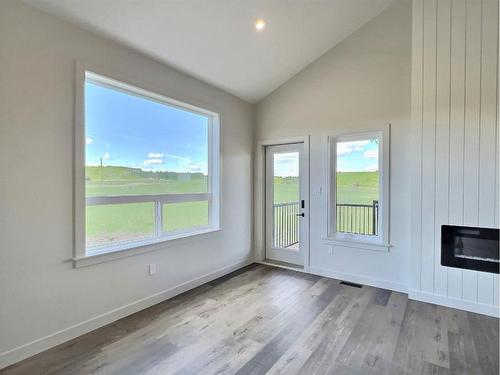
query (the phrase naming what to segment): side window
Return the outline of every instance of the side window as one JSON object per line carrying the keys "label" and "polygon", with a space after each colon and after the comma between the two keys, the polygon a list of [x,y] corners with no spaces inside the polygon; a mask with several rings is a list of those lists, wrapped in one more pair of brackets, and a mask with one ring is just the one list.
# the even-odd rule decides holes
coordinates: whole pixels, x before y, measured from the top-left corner
{"label": "side window", "polygon": [[388,170],[385,170],[384,155],[384,132],[380,132],[353,134],[333,137],[331,142],[332,170],[331,183],[331,220],[330,235],[337,238],[367,242],[385,242],[386,238],[388,220],[383,211],[388,207]]}

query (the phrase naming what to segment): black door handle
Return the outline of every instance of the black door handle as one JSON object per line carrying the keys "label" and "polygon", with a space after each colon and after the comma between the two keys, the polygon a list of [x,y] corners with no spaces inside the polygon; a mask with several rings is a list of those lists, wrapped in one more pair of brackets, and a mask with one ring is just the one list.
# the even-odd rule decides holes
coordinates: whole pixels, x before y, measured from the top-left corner
{"label": "black door handle", "polygon": [[296,216],[304,217],[306,215],[303,213],[297,213]]}

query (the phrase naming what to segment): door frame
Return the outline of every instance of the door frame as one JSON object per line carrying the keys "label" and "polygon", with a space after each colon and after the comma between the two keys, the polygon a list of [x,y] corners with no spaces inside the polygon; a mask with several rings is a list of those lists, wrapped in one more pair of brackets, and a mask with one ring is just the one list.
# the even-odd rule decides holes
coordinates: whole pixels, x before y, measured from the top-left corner
{"label": "door frame", "polygon": [[307,166],[304,177],[305,183],[303,196],[307,198],[304,210],[306,223],[305,222],[307,236],[304,239],[304,263],[303,270],[306,271],[310,269],[310,161],[310,135],[304,136],[260,140],[256,142],[254,177],[255,181],[254,188],[254,240],[255,262],[264,262],[266,255],[266,214],[265,205],[266,201],[265,178],[265,163],[266,161],[265,154],[267,146],[282,145],[297,143],[303,143],[304,147],[304,164]]}

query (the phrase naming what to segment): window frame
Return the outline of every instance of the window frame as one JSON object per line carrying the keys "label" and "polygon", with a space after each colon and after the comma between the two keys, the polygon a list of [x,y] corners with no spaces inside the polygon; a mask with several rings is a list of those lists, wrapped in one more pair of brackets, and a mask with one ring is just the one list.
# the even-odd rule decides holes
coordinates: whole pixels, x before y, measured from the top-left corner
{"label": "window frame", "polygon": [[[94,67],[76,62],[76,74],[74,152],[74,256],[73,261],[74,267],[83,266],[163,248],[180,240],[221,230],[220,225],[220,188],[221,184],[220,171],[220,115],[216,112],[177,100],[147,89],[131,83],[116,74],[103,71]],[[208,117],[208,128],[207,193],[175,193],[144,195],[87,197],[85,191],[86,134],[85,123],[85,84],[86,80],[108,88],[204,116]],[[140,203],[141,202],[154,202],[154,220],[155,226],[153,236],[149,238],[86,249],[86,206],[91,205]],[[162,218],[164,204],[197,201],[208,201],[208,225],[176,231],[164,232]]]}
{"label": "window frame", "polygon": [[[389,198],[390,176],[390,125],[381,128],[362,131],[337,134],[328,137],[328,206],[327,233],[326,240],[348,247],[352,247],[380,251],[388,251],[390,246],[389,237],[389,221],[390,203]],[[336,195],[337,151],[337,142],[345,142],[365,140],[371,138],[379,138],[379,195],[378,212],[379,214],[377,235],[368,235],[351,233],[337,232],[336,215],[337,217]]]}

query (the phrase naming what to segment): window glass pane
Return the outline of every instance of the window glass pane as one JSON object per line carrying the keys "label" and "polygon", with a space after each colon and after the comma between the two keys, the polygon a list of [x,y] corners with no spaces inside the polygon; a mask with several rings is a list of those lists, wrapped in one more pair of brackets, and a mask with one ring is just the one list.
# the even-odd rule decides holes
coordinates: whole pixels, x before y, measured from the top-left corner
{"label": "window glass pane", "polygon": [[105,205],[87,206],[86,213],[86,244],[87,248],[92,248],[115,245],[150,238],[154,235],[154,203],[147,202],[147,203],[116,204]]}
{"label": "window glass pane", "polygon": [[379,173],[379,142],[378,138],[349,141],[337,141],[336,146],[336,218],[337,232],[352,233],[368,235],[377,235],[378,227]]}
{"label": "window glass pane", "polygon": [[208,171],[208,137],[209,117],[194,113],[162,103],[106,87],[87,81],[85,85],[86,173],[86,196],[97,196],[140,195],[174,193],[199,193],[208,191],[207,175]]}
{"label": "window glass pane", "polygon": [[194,229],[200,227],[207,226],[209,223],[209,206],[208,201],[198,201],[194,202],[189,202],[169,203],[163,205],[163,232],[171,232],[180,231],[188,229]]}

